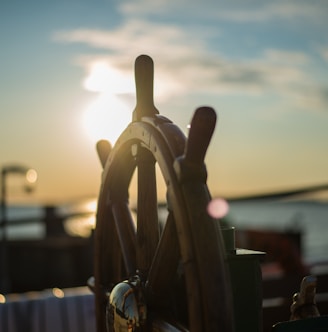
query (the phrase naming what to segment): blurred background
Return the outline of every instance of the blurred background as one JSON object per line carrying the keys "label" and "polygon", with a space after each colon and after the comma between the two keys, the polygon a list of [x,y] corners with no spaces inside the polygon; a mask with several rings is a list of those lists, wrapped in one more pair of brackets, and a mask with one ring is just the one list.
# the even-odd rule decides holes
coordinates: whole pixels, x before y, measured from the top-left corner
{"label": "blurred background", "polygon": [[229,197],[288,189],[327,182],[328,157],[326,152],[328,137],[327,92],[328,38],[326,33],[328,10],[327,1],[232,1],[145,1],[71,0],[52,3],[36,0],[27,1],[2,1],[0,9],[1,70],[0,87],[0,165],[15,162],[22,162],[37,170],[39,178],[36,191],[28,198],[17,193],[9,196],[11,200],[28,200],[39,203],[50,202],[63,202],[72,199],[97,196],[101,169],[95,151],[95,142],[101,138],[108,138],[113,144],[130,120],[135,101],[133,64],[136,57],[143,53],[151,56],[155,64],[155,103],[159,110],[185,131],[196,107],[209,104],[217,111],[219,120],[207,157],[209,176],[208,183],[213,195]]}
{"label": "blurred background", "polygon": [[[85,285],[86,280],[92,273],[92,232],[102,169],[94,147],[99,139],[108,139],[113,144],[131,120],[135,104],[134,61],[139,54],[149,54],[155,62],[155,103],[161,114],[169,118],[185,132],[195,109],[206,104],[217,111],[218,123],[206,157],[208,184],[213,197],[227,199],[229,206],[223,219],[241,231],[236,241],[242,246],[276,253],[265,239],[268,231],[278,232],[293,239],[299,261],[303,267],[327,261],[327,240],[328,126],[328,4],[326,0],[236,1],[159,1],[60,0],[49,2],[38,0],[3,0],[0,5],[0,157],[2,196],[1,240],[4,258],[10,250],[13,259],[2,258],[4,289],[14,291]],[[262,270],[269,275],[277,275],[289,265],[284,260],[278,268]],[[43,268],[37,279],[32,264]],[[34,177],[25,177],[30,169],[35,169]],[[164,191],[159,190],[159,200],[165,200]],[[22,282],[20,268],[24,268],[25,276]],[[280,243],[274,236],[270,243]],[[276,261],[277,255],[273,254],[270,259]],[[130,194],[135,199],[135,187]],[[302,190],[314,186],[315,190]]]}

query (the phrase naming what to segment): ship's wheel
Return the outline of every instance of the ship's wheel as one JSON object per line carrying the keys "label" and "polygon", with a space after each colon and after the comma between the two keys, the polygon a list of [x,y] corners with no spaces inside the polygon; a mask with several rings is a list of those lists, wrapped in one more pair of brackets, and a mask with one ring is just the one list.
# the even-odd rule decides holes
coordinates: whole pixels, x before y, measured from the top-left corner
{"label": "ship's wheel", "polygon": [[[112,149],[107,141],[98,141],[97,148],[103,167],[102,181],[99,195],[95,236],[95,270],[94,287],[95,291],[97,331],[186,331],[203,332],[232,330],[231,293],[224,260],[225,255],[223,242],[218,222],[207,214],[207,206],[211,199],[206,183],[207,174],[204,159],[216,122],[216,114],[211,107],[202,107],[197,109],[193,117],[188,138],[168,119],[160,115],[153,102],[153,60],[144,54],[136,58],[135,71],[137,102],[132,121],[121,135]],[[166,185],[166,201],[167,217],[163,226],[159,225],[156,177],[156,163],[159,168]],[[129,187],[134,173],[137,178],[137,199],[136,218],[133,218],[133,211],[129,205]]]}

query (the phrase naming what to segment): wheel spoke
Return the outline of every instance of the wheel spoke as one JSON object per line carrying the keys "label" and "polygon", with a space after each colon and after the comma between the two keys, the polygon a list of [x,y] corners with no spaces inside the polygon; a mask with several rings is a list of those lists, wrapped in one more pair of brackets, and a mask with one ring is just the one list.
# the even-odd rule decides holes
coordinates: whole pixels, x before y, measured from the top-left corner
{"label": "wheel spoke", "polygon": [[122,279],[122,257],[115,225],[111,211],[110,206],[107,204],[105,199],[100,199],[98,203],[97,220],[97,225],[95,233],[95,287],[94,287],[97,300],[96,303],[96,323],[98,332],[106,332],[105,319],[105,307],[107,300],[107,292],[110,291],[113,286]]}
{"label": "wheel spoke", "polygon": [[[96,257],[95,264],[96,262],[96,272],[100,272],[95,275],[98,284],[100,282],[101,287],[107,291],[111,286],[112,283],[120,277],[118,274],[119,272],[115,265],[113,264],[119,262],[121,258],[118,239],[112,214],[111,215],[110,207],[104,202],[99,202],[97,218],[97,225],[95,237],[96,249],[96,254],[99,258]],[[112,253],[114,249],[118,253],[115,256],[115,262],[111,258],[113,257]],[[107,235],[111,239],[109,242],[107,239]]]}
{"label": "wheel spoke", "polygon": [[128,204],[127,202],[116,202],[112,204],[112,211],[115,222],[117,232],[123,257],[125,269],[128,276],[134,275],[136,271],[136,254],[135,256],[136,248],[136,234],[133,220],[132,219]]}
{"label": "wheel spoke", "polygon": [[137,267],[141,275],[147,275],[157,247],[159,239],[159,233],[158,216],[156,179],[155,164],[155,160],[149,151],[141,148],[138,152],[137,160],[138,174],[138,192],[137,215]]}
{"label": "wheel spoke", "polygon": [[156,307],[158,304],[163,305],[169,294],[170,288],[173,284],[177,272],[179,260],[179,246],[173,214],[170,210],[166,223],[155,255],[148,275],[147,285],[147,294]]}
{"label": "wheel spoke", "polygon": [[101,140],[99,141],[98,141],[96,146],[98,154],[102,167],[104,168],[108,157],[112,149],[111,143],[105,140]]}

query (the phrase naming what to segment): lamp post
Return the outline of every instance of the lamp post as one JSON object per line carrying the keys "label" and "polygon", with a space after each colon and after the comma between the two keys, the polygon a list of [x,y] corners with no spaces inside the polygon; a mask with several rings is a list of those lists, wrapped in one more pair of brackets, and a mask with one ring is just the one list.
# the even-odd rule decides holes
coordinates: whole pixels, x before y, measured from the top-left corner
{"label": "lamp post", "polygon": [[27,192],[31,192],[33,189],[33,185],[37,179],[37,173],[35,170],[21,165],[13,164],[14,165],[3,166],[1,169],[1,220],[0,224],[1,234],[1,261],[0,270],[1,268],[0,277],[0,293],[4,294],[10,291],[10,284],[8,276],[7,255],[7,236],[6,229],[8,221],[7,210],[7,176],[10,174],[14,174],[23,175],[25,178],[24,188]]}

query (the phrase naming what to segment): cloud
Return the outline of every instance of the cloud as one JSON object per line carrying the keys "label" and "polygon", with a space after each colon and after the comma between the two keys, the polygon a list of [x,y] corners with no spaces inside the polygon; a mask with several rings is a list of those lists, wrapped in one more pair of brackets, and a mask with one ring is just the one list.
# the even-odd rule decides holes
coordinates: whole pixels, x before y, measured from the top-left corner
{"label": "cloud", "polygon": [[321,47],[319,50],[319,52],[322,58],[327,62],[328,62],[328,46],[324,47]]}
{"label": "cloud", "polygon": [[[177,77],[177,72],[181,76],[186,78],[191,76],[190,69],[205,55],[203,50],[207,47],[199,40],[190,38],[190,34],[175,25],[153,24],[149,22],[138,20],[132,20],[113,30],[104,30],[82,29],[63,31],[59,31],[54,34],[54,40],[58,42],[75,43],[80,43],[88,46],[92,49],[98,49],[97,54],[78,55],[77,59],[77,63],[83,66],[88,70],[94,61],[107,61],[110,65],[124,71],[131,70],[131,60],[135,58],[140,54],[148,54],[153,57],[156,62],[156,76],[161,77],[160,90],[164,90],[167,94],[176,93],[182,90],[188,89],[189,84],[173,82]],[[104,54],[99,54],[99,50],[103,50]]]}
{"label": "cloud", "polygon": [[[154,24],[146,21],[138,20],[130,20],[116,29],[110,30],[82,29],[67,31],[59,31],[54,34],[54,39],[58,41],[72,43],[82,43],[95,48],[107,50],[123,53],[129,55],[132,53],[139,52],[146,48],[154,54],[163,53],[162,46],[169,46],[174,48],[175,55],[179,56],[189,50],[180,42],[190,37],[188,33],[184,32],[181,28],[172,24],[168,25],[164,24]],[[169,57],[171,52],[166,49],[167,54]]]}
{"label": "cloud", "polygon": [[279,2],[279,1],[274,3],[264,2],[258,2],[256,6],[247,7],[240,9],[227,9],[219,12],[217,16],[222,19],[237,22],[267,22],[273,20],[291,20],[303,18],[318,19],[322,17],[322,13],[320,8],[316,6],[312,3],[304,2],[303,3],[287,1]]}
{"label": "cloud", "polygon": [[279,64],[283,64],[291,66],[307,64],[310,60],[309,57],[304,52],[294,51],[289,51],[273,49],[268,49],[266,50],[265,51],[265,57],[266,57],[268,61],[273,62]]}
{"label": "cloud", "polygon": [[[305,105],[311,106],[309,102],[305,102],[304,91],[308,91],[306,101],[312,101],[317,108],[324,109],[327,104],[327,98],[323,88],[312,89],[313,85],[306,74],[305,68],[311,60],[305,53],[298,51],[288,51],[270,48],[264,50],[251,60],[241,59],[231,59],[224,56],[217,50],[211,50],[206,41],[206,33],[201,40],[196,38],[192,31],[174,24],[154,23],[143,20],[130,20],[112,30],[81,29],[57,32],[54,36],[56,41],[72,43],[81,43],[89,46],[91,50],[97,50],[97,53],[86,54],[78,56],[78,63],[88,71],[93,62],[106,61],[112,68],[116,68],[127,73],[131,73],[133,60],[140,54],[149,54],[155,60],[155,93],[163,100],[176,96],[198,94],[254,95],[265,94],[273,94],[280,98],[287,98],[292,103],[291,107],[300,106],[299,100],[303,100]],[[297,98],[299,93],[303,98]],[[103,54],[98,53],[103,50]]]}
{"label": "cloud", "polygon": [[119,9],[123,14],[128,16],[137,15],[149,18],[152,15],[160,15],[167,13],[174,17],[175,13],[180,14],[184,13],[186,17],[195,18],[195,17],[218,18],[222,20],[241,23],[250,22],[266,22],[274,20],[284,20],[309,19],[314,21],[323,20],[325,21],[327,17],[328,3],[324,0],[316,0],[311,2],[302,0],[297,1],[291,0],[270,1],[254,0],[236,0],[232,2],[213,0],[205,0],[201,2],[194,0],[178,0],[173,2],[162,0],[153,1],[151,0],[142,0],[136,1],[133,0],[129,1],[125,1],[121,3]]}
{"label": "cloud", "polygon": [[327,111],[328,99],[328,86],[318,86],[318,84],[310,84],[305,86],[300,86],[294,95],[294,102],[295,106],[299,109],[307,110],[311,110],[312,112],[316,112]]}

